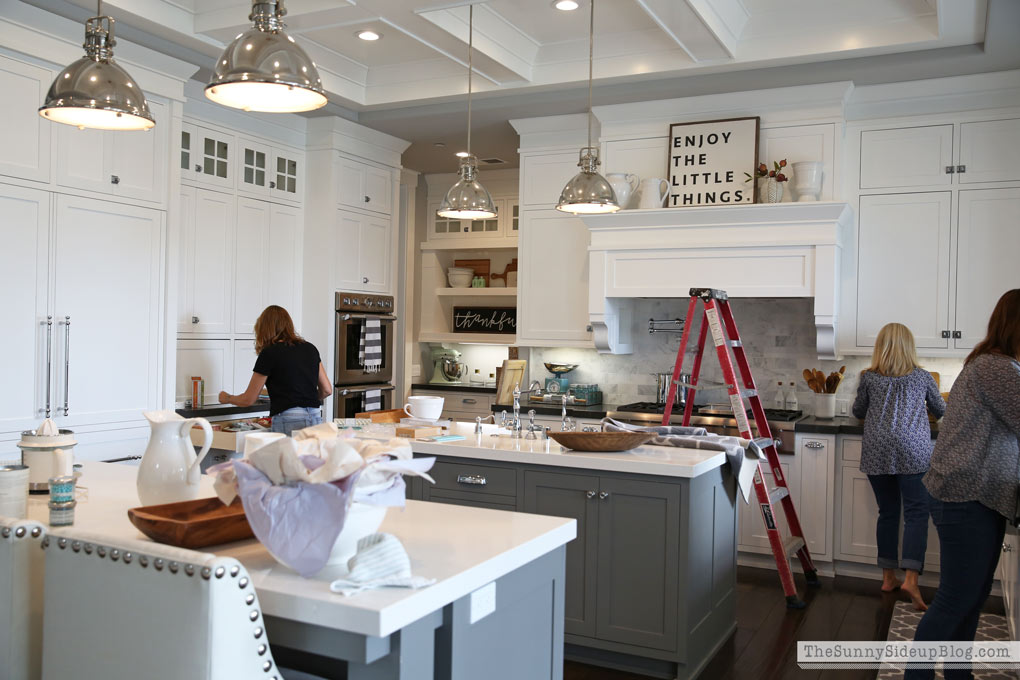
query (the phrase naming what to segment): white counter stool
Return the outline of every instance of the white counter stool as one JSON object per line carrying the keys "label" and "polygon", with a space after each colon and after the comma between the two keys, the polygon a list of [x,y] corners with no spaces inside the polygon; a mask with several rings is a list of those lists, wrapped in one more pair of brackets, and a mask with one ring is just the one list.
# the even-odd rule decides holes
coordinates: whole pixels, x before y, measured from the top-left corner
{"label": "white counter stool", "polygon": [[137,540],[114,540],[69,529],[54,529],[43,540],[45,558],[45,605],[42,670],[42,680],[65,680],[69,678],[101,678],[105,680],[238,680],[280,680],[265,633],[259,602],[248,574],[238,560]]}
{"label": "white counter stool", "polygon": [[39,547],[47,529],[38,522],[0,517],[0,661],[0,680],[38,680],[40,673],[43,603],[43,552]]}

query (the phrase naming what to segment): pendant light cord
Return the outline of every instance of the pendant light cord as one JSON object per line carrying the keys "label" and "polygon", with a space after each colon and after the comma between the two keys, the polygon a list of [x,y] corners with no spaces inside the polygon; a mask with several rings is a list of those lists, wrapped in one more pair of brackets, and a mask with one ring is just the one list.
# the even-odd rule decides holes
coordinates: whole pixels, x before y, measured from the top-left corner
{"label": "pendant light cord", "polygon": [[593,115],[592,110],[592,91],[593,69],[593,45],[594,23],[594,0],[590,0],[590,22],[589,45],[589,77],[588,100],[588,130],[587,145],[590,150],[591,147],[591,135],[592,119]]}
{"label": "pendant light cord", "polygon": [[102,16],[102,0],[97,0],[97,16]]}
{"label": "pendant light cord", "polygon": [[473,53],[473,5],[469,5],[469,76],[468,83],[469,87],[468,94],[468,119],[467,142],[467,152],[470,156],[471,150],[472,98]]}

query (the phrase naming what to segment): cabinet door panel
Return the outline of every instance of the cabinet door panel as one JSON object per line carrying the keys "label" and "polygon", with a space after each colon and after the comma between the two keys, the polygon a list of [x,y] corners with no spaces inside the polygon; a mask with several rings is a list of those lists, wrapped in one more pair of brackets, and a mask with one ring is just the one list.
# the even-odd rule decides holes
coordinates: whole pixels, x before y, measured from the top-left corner
{"label": "cabinet door panel", "polygon": [[175,389],[176,401],[183,401],[192,397],[192,389],[191,376],[203,377],[205,404],[218,404],[218,395],[221,390],[231,390],[231,375],[233,367],[231,353],[231,340],[196,340],[180,339],[177,345],[177,379]]}
{"label": "cabinet door panel", "polygon": [[343,290],[361,290],[361,284],[359,254],[361,247],[361,216],[338,211],[337,224],[334,232],[333,247],[333,263],[334,289]]}
{"label": "cabinet door panel", "polygon": [[302,214],[299,209],[273,204],[270,209],[268,244],[268,270],[266,274],[267,289],[264,304],[277,304],[288,310],[297,329],[301,329],[301,278],[302,238]]}
{"label": "cabinet door panel", "polygon": [[252,376],[255,363],[258,356],[254,350],[254,340],[234,340],[232,357],[233,363],[231,392],[235,394],[244,392],[247,388]]}
{"label": "cabinet door panel", "polygon": [[861,136],[861,152],[860,185],[861,189],[938,185],[950,185],[954,174],[946,174],[946,167],[953,164],[953,125],[939,125],[895,129],[862,131]]}
{"label": "cabinet door panel", "polygon": [[191,143],[195,146],[191,161],[195,168],[194,179],[207,185],[217,186],[226,189],[233,189],[236,160],[235,140],[234,136],[207,128],[195,127],[195,136]]}
{"label": "cabinet door panel", "polygon": [[0,431],[19,432],[38,424],[36,419],[44,413],[46,394],[46,342],[47,290],[50,193],[0,184],[0,212],[3,216],[4,243],[0,251],[0,269],[5,275],[7,293],[0,296],[0,316],[3,320],[3,331],[0,335],[0,351],[10,359],[5,367],[4,389],[0,390]]}
{"label": "cabinet door panel", "polygon": [[604,476],[599,478],[600,492],[609,494],[598,502],[597,638],[670,651],[676,650],[677,618],[668,614],[678,601],[679,543],[686,541],[680,534],[680,485],[620,479]]}
{"label": "cabinet door panel", "polygon": [[1020,287],[1020,269],[1016,257],[1020,250],[1020,231],[1017,227],[1017,217],[1020,213],[1020,188],[961,191],[959,195],[959,212],[957,232],[955,330],[960,332],[962,337],[953,341],[956,349],[971,349],[984,338],[991,313],[1000,296],[1006,291]]}
{"label": "cabinet door panel", "polygon": [[390,291],[391,233],[391,224],[387,219],[371,218],[362,218],[361,223],[361,234],[359,252],[359,257],[361,278],[358,283],[356,289],[373,292],[386,293]]}
{"label": "cabinet door panel", "polygon": [[0,127],[0,174],[46,182],[50,175],[50,137],[52,128],[65,126],[44,120],[36,111],[44,100],[53,75],[49,70],[12,59],[0,57],[0,91],[4,92],[5,102],[5,124]]}
{"label": "cabinet door panel", "polygon": [[265,201],[243,198],[237,198],[237,207],[236,240],[234,250],[235,258],[233,329],[235,333],[254,334],[254,322],[265,306],[265,296],[267,266],[270,255],[267,251],[270,213],[270,204]]}
{"label": "cabinet door panel", "polygon": [[[557,203],[564,186],[577,172],[578,154],[571,152],[562,153],[522,156],[522,175],[524,183],[520,190],[521,204],[525,207],[544,207],[553,208]],[[664,173],[666,163],[663,163],[662,169]]]}
{"label": "cabinet door panel", "polygon": [[365,167],[365,196],[368,200],[363,204],[366,209],[387,214],[391,213],[391,200],[392,184],[390,171],[370,166]]}
{"label": "cabinet door panel", "polygon": [[957,174],[958,180],[961,184],[970,184],[982,182],[1020,181],[1020,167],[1017,163],[1017,159],[1020,155],[1020,119],[1003,120],[962,123],[960,127],[960,164],[965,167],[965,171]]}
{"label": "cabinet door panel", "polygon": [[842,470],[840,551],[843,555],[873,558],[877,557],[876,529],[878,514],[877,506],[872,488],[866,475],[853,467],[845,466]]}
{"label": "cabinet door panel", "polygon": [[[831,529],[833,514],[833,471],[835,440],[831,438],[804,438],[798,450],[800,473],[800,486],[799,501],[795,506],[808,549],[815,559],[831,559],[832,542]],[[782,515],[782,509],[776,506],[776,511]]]}
{"label": "cabinet door panel", "polygon": [[91,129],[79,129],[69,125],[55,124],[54,142],[56,146],[56,183],[61,186],[105,193],[113,193],[113,185],[110,178],[105,171],[107,166],[106,157],[108,153],[107,146],[111,139],[106,131]]}
{"label": "cabinet door panel", "polygon": [[341,204],[363,208],[365,204],[365,172],[364,165],[356,161],[341,157],[339,161],[338,199]]}
{"label": "cabinet door panel", "polygon": [[237,142],[238,156],[238,172],[237,187],[238,191],[264,196],[270,193],[269,186],[273,178],[272,167],[272,150],[266,145],[247,139],[239,138]]}
{"label": "cabinet door panel", "polygon": [[551,211],[526,211],[521,219],[521,232],[519,238],[519,256],[517,344],[527,346],[544,346],[550,343],[559,346],[590,347],[591,335],[586,329],[588,324],[589,232],[580,219]]}
{"label": "cabinet door panel", "polygon": [[235,200],[233,196],[207,190],[199,190],[196,195],[195,216],[195,238],[193,248],[194,293],[193,314],[200,320],[192,325],[192,332],[215,333],[226,333],[230,332],[232,288],[232,271],[235,225]]}
{"label": "cabinet door panel", "polygon": [[303,194],[303,161],[295,153],[288,151],[282,151],[274,149],[272,156],[272,169],[270,185],[270,193],[277,197],[292,200],[300,200]]}
{"label": "cabinet door panel", "polygon": [[861,196],[860,201],[858,283],[857,346],[872,347],[879,330],[886,324],[893,321],[905,324],[913,332],[918,348],[947,348],[949,341],[941,333],[950,328],[948,314],[950,242],[950,193],[944,192],[907,194]]}
{"label": "cabinet door panel", "polygon": [[[744,503],[742,496],[737,500],[739,521],[738,520],[739,549],[758,548],[762,552],[770,551],[770,545],[759,505],[753,488],[748,503]],[[801,489],[800,478],[800,462],[796,456],[780,454],[780,461],[795,507],[800,508]],[[774,512],[781,535],[789,537],[790,533],[784,512],[779,507],[774,507]],[[767,465],[762,477],[767,489],[776,487]]]}
{"label": "cabinet door panel", "polygon": [[177,328],[178,333],[188,333],[194,331],[194,267],[196,190],[189,186],[182,186],[180,192],[180,229],[178,251],[178,261],[179,265],[178,280]]}
{"label": "cabinet door panel", "polygon": [[109,156],[106,169],[108,174],[117,178],[117,183],[112,185],[114,193],[121,196],[156,202],[164,201],[166,178],[166,130],[169,125],[166,105],[158,101],[148,99],[149,107],[156,121],[156,127],[148,131],[129,133],[109,132]]}
{"label": "cabinet door panel", "polygon": [[[595,599],[596,595],[596,563],[599,548],[598,521],[599,502],[597,494],[599,483],[599,477],[550,473],[527,470],[524,474],[524,499],[521,509],[525,512],[553,516],[572,518],[577,521],[577,538],[566,545],[565,612],[565,633],[593,637],[596,633]],[[596,492],[589,499],[588,492]]]}
{"label": "cabinet door panel", "polygon": [[[70,414],[61,418],[62,424],[140,420],[141,411],[158,407],[163,342],[160,336],[164,271],[162,264],[163,215],[160,211],[112,204],[106,201],[58,196],[56,216],[54,298],[55,321],[71,316],[70,334],[65,345],[65,325],[55,332],[58,396],[61,403],[66,392]],[[63,366],[69,369],[69,379],[64,380]]]}

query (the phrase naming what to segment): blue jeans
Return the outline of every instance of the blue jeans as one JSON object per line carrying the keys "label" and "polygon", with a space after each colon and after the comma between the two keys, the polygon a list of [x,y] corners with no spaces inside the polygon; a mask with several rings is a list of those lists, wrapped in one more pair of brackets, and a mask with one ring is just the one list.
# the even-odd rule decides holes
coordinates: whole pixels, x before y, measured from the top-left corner
{"label": "blue jeans", "polygon": [[[990,593],[1005,531],[1005,517],[977,502],[944,502],[932,499],[930,511],[940,539],[940,582],[933,600],[917,627],[914,641],[973,641],[977,630],[980,612]],[[971,669],[957,669],[944,670],[945,680],[971,680],[973,676]],[[934,679],[934,669],[907,669],[905,680]]]}
{"label": "blue jeans", "polygon": [[[930,497],[921,480],[923,473],[894,475],[868,475],[878,506],[879,513],[876,530],[878,553],[877,566],[888,569],[902,568],[922,572],[927,545],[929,502]],[[901,500],[904,520],[902,560],[898,558]]]}
{"label": "blue jeans", "polygon": [[289,436],[293,431],[312,426],[317,425],[322,423],[319,408],[301,407],[294,407],[272,416],[271,431],[282,433]]}

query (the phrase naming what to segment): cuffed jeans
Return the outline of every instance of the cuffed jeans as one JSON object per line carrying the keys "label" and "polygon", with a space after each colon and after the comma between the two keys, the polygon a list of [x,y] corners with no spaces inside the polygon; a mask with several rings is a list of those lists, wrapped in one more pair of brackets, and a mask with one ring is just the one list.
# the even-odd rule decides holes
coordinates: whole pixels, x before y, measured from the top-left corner
{"label": "cuffed jeans", "polygon": [[289,436],[294,430],[298,430],[303,428],[321,424],[322,420],[319,408],[299,407],[294,407],[272,416],[271,431],[282,433]]}
{"label": "cuffed jeans", "polygon": [[[942,641],[973,641],[978,626],[980,611],[990,594],[1005,532],[1005,517],[977,502],[945,502],[931,499],[931,516],[938,532],[940,543],[940,581],[934,599],[918,625],[914,640],[923,642]],[[944,669],[945,680],[972,680],[973,674],[969,668]],[[929,680],[934,678],[934,669],[907,669],[904,680]]]}
{"label": "cuffed jeans", "polygon": [[[928,537],[929,495],[921,480],[924,473],[891,475],[868,475],[878,506],[879,513],[876,530],[878,553],[877,566],[888,569],[902,568],[922,572]],[[902,545],[902,561],[898,549],[899,540],[901,501],[903,510],[904,525]]]}

